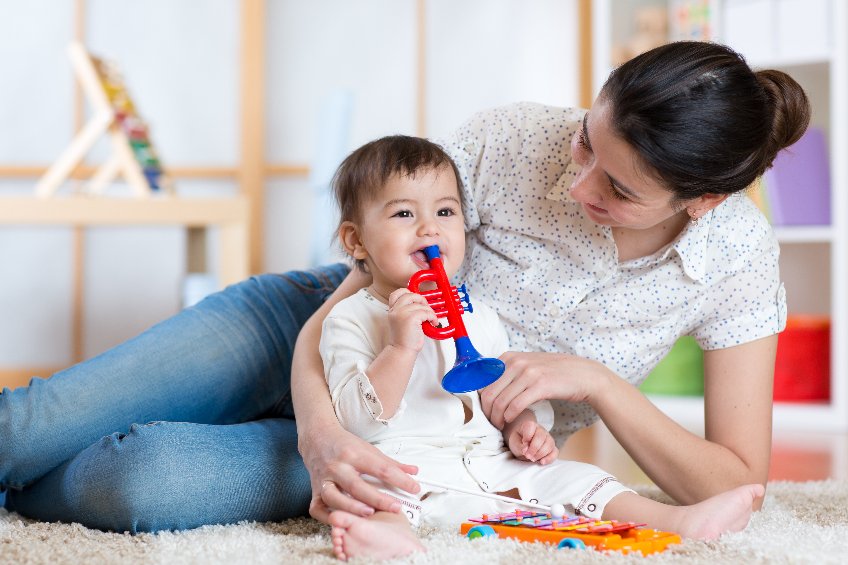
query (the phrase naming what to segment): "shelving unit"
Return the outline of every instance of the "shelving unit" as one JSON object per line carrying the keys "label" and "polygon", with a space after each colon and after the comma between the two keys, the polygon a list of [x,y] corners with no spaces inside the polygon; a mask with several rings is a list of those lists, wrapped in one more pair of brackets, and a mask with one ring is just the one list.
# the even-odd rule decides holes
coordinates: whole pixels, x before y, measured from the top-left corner
{"label": "shelving unit", "polygon": [[244,197],[221,198],[184,198],[168,197],[141,199],[72,196],[43,199],[32,197],[0,197],[0,226],[75,226],[80,227],[109,226],[183,226],[187,228],[218,228],[220,244],[218,250],[218,280],[222,286],[244,280],[249,274],[247,248],[248,202]]}
{"label": "shelving unit", "polygon": [[[240,196],[224,198],[180,198],[169,196],[159,196],[143,199],[76,196],[42,199],[34,197],[0,197],[0,227],[19,226],[65,226],[85,229],[100,226],[180,226],[190,231],[218,229],[217,260],[217,281],[222,287],[245,279],[250,275],[248,246],[249,207],[247,199]],[[14,387],[25,385],[33,375],[48,376],[64,367],[34,367],[0,368],[0,387]]]}
{"label": "shelving unit", "polygon": [[[71,312],[70,336],[71,346],[70,358],[59,367],[36,362],[26,365],[0,366],[0,387],[22,386],[34,375],[45,377],[85,358],[85,311],[83,301],[85,244],[84,229],[101,226],[177,226],[187,229],[187,272],[206,271],[204,247],[210,239],[205,234],[212,229],[216,230],[215,246],[217,283],[221,287],[264,271],[263,258],[265,183],[268,178],[279,176],[306,176],[307,166],[265,162],[265,139],[266,108],[264,98],[266,0],[240,0],[238,4],[240,41],[238,47],[239,79],[238,83],[240,128],[238,143],[240,157],[230,166],[207,165],[175,166],[169,162],[168,175],[178,179],[228,181],[238,189],[234,197],[190,198],[160,191],[148,195],[135,191],[142,198],[92,197],[82,194],[79,183],[70,196],[65,191],[46,199],[36,198],[36,182],[52,169],[46,165],[0,162],[0,179],[32,179],[33,197],[0,196],[0,227],[37,226],[67,226],[73,228],[72,245],[68,251],[72,256],[73,270],[70,274],[72,292],[68,299]],[[64,159],[56,177],[80,181],[97,180],[93,188],[104,188],[114,176],[115,168],[98,161],[98,154],[89,162],[78,159],[89,145],[81,144]],[[92,34],[88,26],[93,12],[102,8],[80,0],[73,0],[70,10],[74,17],[68,21],[69,35],[80,44],[88,44]],[[84,119],[95,117],[105,106],[82,98],[83,94],[92,95],[92,80],[74,95],[74,106],[67,109],[74,117],[75,131],[86,130]],[[97,123],[88,126],[92,138],[106,131],[115,116],[106,116],[100,128]],[[54,193],[52,188],[40,191],[40,197]]]}
{"label": "shelving unit", "polygon": [[[788,289],[790,315],[809,312],[796,309],[795,303],[820,310],[831,317],[831,398],[827,403],[775,403],[774,428],[780,431],[804,431],[843,432],[848,430],[848,333],[848,234],[848,37],[848,5],[840,0],[710,0],[708,4],[710,40],[726,43],[744,55],[753,68],[778,68],[792,75],[807,91],[813,106],[812,124],[825,131],[829,145],[831,174],[831,225],[778,227],[774,229],[782,247],[781,268],[784,278],[790,277],[797,286]],[[610,70],[614,43],[621,40],[623,23],[632,21],[633,10],[646,6],[666,6],[671,17],[674,6],[681,3],[670,0],[597,0],[593,3],[592,30],[592,68],[594,92],[598,92]],[[703,426],[703,399],[699,397],[651,396],[652,400],[666,413],[686,427],[700,430]]]}

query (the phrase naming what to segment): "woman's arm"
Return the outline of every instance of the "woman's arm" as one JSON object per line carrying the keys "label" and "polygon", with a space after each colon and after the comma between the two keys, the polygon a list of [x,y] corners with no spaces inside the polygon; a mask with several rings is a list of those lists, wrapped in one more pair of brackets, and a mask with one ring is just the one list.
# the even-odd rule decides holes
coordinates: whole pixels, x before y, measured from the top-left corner
{"label": "woman's arm", "polygon": [[336,418],[325,379],[318,347],[323,320],[334,305],[344,298],[351,295],[368,283],[367,277],[354,269],[325,303],[305,324],[298,337],[292,361],[292,394],[298,431],[298,447],[311,478],[313,494],[309,513],[317,519],[326,522],[331,508],[344,510],[359,515],[370,515],[374,509],[399,512],[401,507],[394,499],[378,491],[361,478],[362,473],[379,478],[386,484],[411,492],[417,492],[418,485],[407,473],[417,473],[415,466],[403,465],[387,457],[370,444],[343,429]]}
{"label": "woman's arm", "polygon": [[747,344],[705,353],[705,438],[689,432],[660,411],[635,387],[620,378],[602,364],[570,355],[546,353],[508,353],[502,357],[507,364],[507,370],[502,378],[481,393],[483,406],[495,424],[513,418],[531,403],[542,398],[589,402],[622,446],[653,481],[672,497],[684,504],[696,502],[739,485],[750,483],[766,483],[770,456],[772,400],[772,380],[777,337],[771,336]]}
{"label": "woman's arm", "polygon": [[705,435],[704,439],[684,429],[662,413],[635,388],[616,378],[620,384],[616,394],[600,393],[593,405],[611,432],[636,462],[657,485],[681,503],[693,503],[742,484],[767,482],[770,457],[772,422],[772,384],[777,335],[730,348],[705,352]]}

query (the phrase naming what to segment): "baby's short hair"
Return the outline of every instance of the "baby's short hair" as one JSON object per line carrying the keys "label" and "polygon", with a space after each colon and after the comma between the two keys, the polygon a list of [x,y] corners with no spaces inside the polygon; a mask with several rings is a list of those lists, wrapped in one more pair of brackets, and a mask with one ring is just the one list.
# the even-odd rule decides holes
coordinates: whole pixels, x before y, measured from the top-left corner
{"label": "baby's short hair", "polygon": [[[332,180],[332,190],[340,213],[339,226],[345,221],[358,222],[363,205],[377,196],[390,177],[394,175],[414,177],[418,172],[436,170],[446,166],[451,168],[457,181],[457,187],[462,202],[462,187],[458,169],[452,159],[441,146],[424,138],[402,135],[385,136],[367,143],[355,150],[342,161]],[[338,236],[338,226],[335,235]]]}

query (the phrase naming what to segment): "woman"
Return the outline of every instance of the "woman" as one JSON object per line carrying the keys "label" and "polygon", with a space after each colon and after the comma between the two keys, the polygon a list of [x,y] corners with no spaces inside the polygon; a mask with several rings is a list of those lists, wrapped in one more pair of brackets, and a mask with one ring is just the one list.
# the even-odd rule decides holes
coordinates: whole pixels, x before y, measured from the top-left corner
{"label": "woman", "polygon": [[[632,456],[656,483],[682,503],[695,502],[734,485],[765,481],[769,458],[772,374],[776,334],[783,328],[785,307],[777,271],[777,245],[764,219],[742,197],[734,197],[768,167],[778,151],[802,135],[810,110],[800,86],[776,71],[754,74],[735,53],[717,45],[682,42],[653,50],[615,71],[590,112],[520,105],[477,116],[444,144],[462,170],[468,204],[469,268],[459,276],[501,315],[509,330],[512,347],[505,376],[483,393],[483,404],[493,422],[508,420],[538,398],[549,398],[557,408],[560,437],[601,417]],[[6,507],[33,518],[79,522],[94,528],[132,532],[190,528],[205,524],[284,519],[306,513],[326,521],[328,507],[365,515],[398,507],[359,478],[362,472],[415,493],[414,468],[392,460],[338,426],[329,398],[317,349],[321,320],[331,305],[369,283],[365,276],[338,265],[310,272],[256,277],[216,294],[104,354],[24,388],[0,393],[0,487],[6,491]],[[688,433],[659,412],[631,384],[641,380],[679,335],[692,334],[705,346],[705,440]],[[297,431],[292,416],[292,396],[296,403]]]}
{"label": "woman", "polygon": [[[601,418],[619,442],[656,484],[681,503],[691,504],[738,485],[767,482],[771,436],[771,389],[777,334],[785,325],[785,299],[778,273],[778,245],[765,219],[740,193],[770,166],[777,152],[799,139],[808,124],[810,109],[802,89],[788,75],[775,71],[752,72],[738,55],[724,46],[682,41],[646,52],[613,72],[588,113],[523,104],[485,112],[473,118],[445,144],[461,170],[470,206],[468,266],[460,278],[497,310],[509,328],[512,352],[505,354],[506,374],[480,394],[491,421],[501,426],[538,399],[552,399],[558,414],[554,430],[562,437]],[[385,459],[347,436],[334,421],[315,357],[315,318],[304,327],[296,349],[293,386],[300,444],[313,480],[312,515],[324,521],[328,507],[364,514],[392,505],[358,477],[362,472],[416,493],[417,486],[402,475],[411,469]],[[693,335],[705,350],[705,438],[688,432],[657,409],[636,387],[681,335]],[[354,273],[324,307],[362,283]]]}

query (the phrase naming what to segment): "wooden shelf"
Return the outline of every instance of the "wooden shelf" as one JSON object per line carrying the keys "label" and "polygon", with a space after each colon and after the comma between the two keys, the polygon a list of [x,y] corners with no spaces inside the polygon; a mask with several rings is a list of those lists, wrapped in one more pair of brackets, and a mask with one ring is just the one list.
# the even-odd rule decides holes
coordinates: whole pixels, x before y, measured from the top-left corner
{"label": "wooden shelf", "polygon": [[89,197],[85,196],[54,197],[43,199],[32,197],[0,197],[0,225],[28,226],[63,225],[84,227],[101,226],[155,226],[172,225],[193,228],[219,228],[220,233],[219,266],[219,281],[223,286],[245,279],[249,275],[247,233],[249,212],[247,200],[243,197],[213,198],[182,198],[164,195],[146,198]]}
{"label": "wooden shelf", "polygon": [[779,242],[784,243],[830,243],[833,239],[833,228],[830,226],[776,226],[774,229]]}
{"label": "wooden shelf", "polygon": [[[845,429],[848,424],[842,407],[823,402],[817,403],[802,403],[776,402],[774,405],[773,424],[775,431],[817,431],[822,432]],[[661,411],[687,429],[696,433],[703,433],[704,421],[704,399],[700,396],[679,396],[650,394],[649,398]]]}
{"label": "wooden shelf", "polygon": [[56,224],[79,225],[116,225],[131,224],[204,226],[212,224],[237,223],[245,220],[246,200],[239,197],[214,199],[169,197],[133,198],[72,196],[66,197],[59,196],[45,199],[24,197],[0,197],[0,223],[24,225],[52,225]]}

